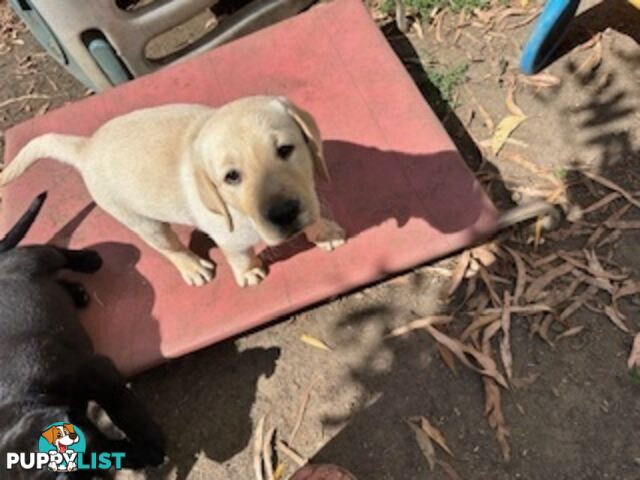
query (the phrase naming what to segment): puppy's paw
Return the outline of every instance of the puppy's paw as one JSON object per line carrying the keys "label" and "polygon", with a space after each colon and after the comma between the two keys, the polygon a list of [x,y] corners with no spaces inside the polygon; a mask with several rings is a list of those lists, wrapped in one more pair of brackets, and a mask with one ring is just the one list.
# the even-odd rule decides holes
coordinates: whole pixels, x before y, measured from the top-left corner
{"label": "puppy's paw", "polygon": [[177,267],[186,283],[191,286],[202,286],[209,282],[213,277],[215,265],[214,264],[189,252],[174,260],[175,267]]}
{"label": "puppy's paw", "polygon": [[254,286],[259,284],[266,278],[267,274],[267,269],[262,265],[254,267],[249,270],[236,275],[236,280],[239,286],[243,288],[249,286]]}
{"label": "puppy's paw", "polygon": [[346,235],[345,230],[336,223],[330,220],[324,219],[320,219],[318,222],[307,229],[307,235],[310,241],[323,250],[328,251],[332,251],[346,243]]}

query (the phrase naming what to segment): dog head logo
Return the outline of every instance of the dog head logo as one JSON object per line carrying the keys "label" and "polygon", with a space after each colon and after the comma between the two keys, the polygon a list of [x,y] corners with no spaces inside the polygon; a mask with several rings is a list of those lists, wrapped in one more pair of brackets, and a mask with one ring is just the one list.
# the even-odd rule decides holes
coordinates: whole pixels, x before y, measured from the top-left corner
{"label": "dog head logo", "polygon": [[77,470],[77,457],[78,453],[84,453],[85,449],[85,440],[81,430],[72,424],[60,422],[57,422],[47,427],[42,433],[39,440],[39,451],[44,452],[49,454],[51,460],[48,465],[48,468],[53,471],[64,471],[69,472]]}

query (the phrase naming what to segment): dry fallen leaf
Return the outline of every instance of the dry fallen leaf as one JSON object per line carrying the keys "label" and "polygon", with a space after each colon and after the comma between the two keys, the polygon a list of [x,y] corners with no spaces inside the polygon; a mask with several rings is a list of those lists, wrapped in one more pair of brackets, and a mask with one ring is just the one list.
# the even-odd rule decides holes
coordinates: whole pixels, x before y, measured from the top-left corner
{"label": "dry fallen leaf", "polygon": [[614,325],[624,332],[629,333],[628,327],[624,324],[624,316],[617,309],[612,306],[606,305],[603,310],[604,312]]}
{"label": "dry fallen leaf", "polygon": [[[550,312],[554,310],[548,305],[541,303],[534,303],[532,304],[511,306],[511,313],[515,313],[523,315],[527,315],[548,312]],[[502,312],[502,308],[493,308],[487,308],[482,312],[487,315],[496,313],[501,314]]]}
{"label": "dry fallen leaf", "polygon": [[618,281],[622,281],[627,279],[629,275],[625,273],[613,273],[605,270],[602,265],[597,255],[594,250],[586,250],[583,252],[585,256],[587,260],[590,273],[596,277],[608,279]]}
{"label": "dry fallen leaf", "polygon": [[524,261],[520,255],[514,250],[508,247],[504,246],[502,247],[511,255],[515,262],[517,275],[513,298],[513,304],[518,304],[521,296],[523,295],[526,284],[526,266]]}
{"label": "dry fallen leaf", "polygon": [[592,298],[597,292],[598,288],[595,286],[591,285],[569,305],[560,313],[558,317],[559,321],[564,322],[574,313],[582,307],[588,299]]}
{"label": "dry fallen leaf", "polygon": [[591,213],[607,205],[611,202],[620,198],[621,198],[621,194],[618,192],[612,192],[608,194],[582,210],[582,213],[585,214]]}
{"label": "dry fallen leaf", "polygon": [[590,236],[586,242],[587,246],[591,246],[595,244],[599,239],[606,229],[606,225],[619,220],[631,207],[631,204],[626,204],[621,208],[608,217]]}
{"label": "dry fallen leaf", "polygon": [[512,16],[521,16],[525,15],[530,12],[523,8],[510,7],[503,10],[495,16],[495,23],[498,24],[502,23],[503,21]]}
{"label": "dry fallen leaf", "polygon": [[561,333],[557,336],[555,340],[557,341],[563,338],[570,337],[574,336],[580,333],[584,329],[584,325],[578,325],[580,326],[573,327],[566,330]]}
{"label": "dry fallen leaf", "polygon": [[320,377],[316,376],[309,384],[303,393],[301,402],[296,415],[294,424],[288,438],[288,444],[293,445],[295,440],[295,437],[299,429],[302,424],[307,406],[310,400],[312,391],[314,386]]}
{"label": "dry fallen leaf", "polygon": [[640,201],[636,200],[630,193],[615,183],[593,172],[587,171],[586,170],[581,173],[593,180],[610,189],[619,193],[630,203],[639,208],[640,208]]}
{"label": "dry fallen leaf", "polygon": [[285,469],[285,465],[283,462],[279,462],[274,472],[273,476],[274,480],[281,480],[284,476]]}
{"label": "dry fallen leaf", "polygon": [[509,461],[511,452],[510,446],[508,440],[510,434],[501,407],[501,393],[499,388],[495,382],[490,378],[484,377],[483,379],[485,390],[485,411],[490,427],[495,430],[497,440],[500,446],[503,457],[505,461]]}
{"label": "dry fallen leaf", "polygon": [[463,480],[462,478],[449,463],[446,462],[438,459],[436,459],[436,463],[440,466],[441,466],[449,478],[451,480]]}
{"label": "dry fallen leaf", "polygon": [[516,104],[515,99],[515,92],[517,84],[515,81],[515,77],[510,81],[507,93],[506,101],[506,105],[509,112],[513,115],[517,117],[526,117],[526,116],[520,107]]}
{"label": "dry fallen leaf", "polygon": [[596,43],[600,41],[602,34],[603,33],[599,32],[595,34],[590,38],[590,39],[579,45],[575,48],[575,52],[584,51],[593,48],[596,44]]}
{"label": "dry fallen leaf", "polygon": [[548,88],[555,87],[559,86],[562,82],[560,78],[550,74],[544,73],[540,73],[535,75],[530,76],[520,75],[518,79],[524,83],[537,87],[542,88]]}
{"label": "dry fallen leaf", "polygon": [[510,328],[511,324],[511,315],[510,313],[511,297],[508,291],[504,291],[503,312],[501,319],[501,323],[502,337],[500,343],[500,353],[502,362],[508,379],[511,381],[513,374],[513,360],[511,346]]}
{"label": "dry fallen leaf", "polygon": [[254,438],[253,459],[253,464],[254,472],[256,480],[264,480],[263,472],[262,457],[263,448],[264,440],[264,427],[266,416],[267,415],[263,415],[259,420],[257,424]]}
{"label": "dry fallen leaf", "polygon": [[628,363],[627,364],[629,369],[636,368],[640,368],[640,333],[635,335],[630,355],[628,359]]}
{"label": "dry fallen leaf", "polygon": [[[505,379],[498,370],[494,360],[484,353],[479,351],[474,348],[448,336],[438,330],[432,326],[427,326],[426,329],[434,338],[437,342],[442,344],[446,347],[467,367],[483,375],[493,378],[503,387],[508,388]],[[477,362],[479,366],[472,364],[468,357],[472,357]]]}
{"label": "dry fallen leaf", "polygon": [[640,294],[640,281],[636,280],[626,280],[614,293],[612,296],[614,302],[616,302],[621,298],[627,296]]}
{"label": "dry fallen leaf", "polygon": [[499,153],[507,139],[526,118],[526,117],[515,115],[508,115],[501,120],[497,126],[491,140],[491,149],[493,154],[496,155]]}
{"label": "dry fallen leaf", "polygon": [[455,359],[451,351],[442,345],[438,343],[437,347],[441,358],[447,367],[457,376],[457,371],[455,365]]}
{"label": "dry fallen leaf", "polygon": [[574,267],[568,263],[563,263],[563,264],[548,271],[544,274],[533,281],[525,293],[525,298],[529,301],[533,301],[541,294],[545,287],[557,279],[571,272]]}
{"label": "dry fallen leaf", "polygon": [[602,61],[602,55],[603,51],[602,42],[602,33],[599,32],[593,36],[591,40],[582,45],[583,49],[593,48],[592,51],[584,62],[580,65],[576,71],[576,73],[593,71],[599,67]]}
{"label": "dry fallen leaf", "polygon": [[640,229],[640,221],[627,220],[629,221],[611,221],[605,222],[605,226],[610,229],[631,230]]}
{"label": "dry fallen leaf", "polygon": [[423,455],[427,461],[430,470],[433,471],[435,467],[436,458],[435,457],[435,449],[433,444],[427,433],[412,421],[408,419],[405,421],[409,427],[413,430],[416,440],[421,451]]}
{"label": "dry fallen leaf", "polygon": [[482,245],[472,249],[471,252],[472,257],[476,259],[479,263],[486,267],[490,267],[496,260],[496,255],[492,250],[490,245]]}
{"label": "dry fallen leaf", "polygon": [[[483,377],[483,383],[485,390],[485,415],[491,428],[495,430],[497,439],[501,449],[503,457],[507,462],[510,458],[510,446],[508,442],[509,432],[501,407],[501,393],[499,387],[493,379],[487,377]],[[487,327],[483,333],[482,348],[483,353],[489,356],[491,348],[490,341],[492,337],[502,326],[498,323],[491,326]]]}
{"label": "dry fallen leaf", "polygon": [[487,288],[492,301],[494,305],[501,306],[502,302],[496,291],[493,280],[485,268],[481,267],[479,271],[480,271],[480,277]]}
{"label": "dry fallen leaf", "polygon": [[282,453],[288,457],[297,465],[301,467],[308,463],[308,459],[305,458],[296,451],[282,440],[278,440],[276,444],[278,450]]}
{"label": "dry fallen leaf", "polygon": [[322,341],[312,336],[307,334],[303,334],[300,338],[303,342],[315,348],[327,351],[332,351],[332,349],[326,344]]}
{"label": "dry fallen leaf", "polygon": [[419,426],[429,437],[429,438],[435,442],[445,451],[451,456],[454,456],[452,452],[448,446],[445,438],[441,431],[432,425],[427,418],[422,416],[418,417],[410,418],[410,421],[416,422]]}
{"label": "dry fallen leaf", "polygon": [[427,326],[432,325],[440,325],[448,323],[452,321],[454,317],[447,315],[432,315],[415,320],[405,325],[392,330],[385,338],[390,338],[400,336],[417,329],[423,329]]}
{"label": "dry fallen leaf", "polygon": [[534,247],[534,251],[537,251],[539,244],[540,246],[542,234],[543,228],[543,218],[539,216],[536,220],[535,224]]}
{"label": "dry fallen leaf", "polygon": [[[542,10],[539,8],[530,15],[524,19],[518,22],[515,22],[509,25],[504,29],[506,30],[513,30],[518,29],[530,23],[534,20],[540,15]],[[521,1],[525,1],[527,0],[523,0]]]}
{"label": "dry fallen leaf", "polygon": [[445,293],[447,298],[451,296],[457,289],[463,280],[471,259],[471,254],[469,250],[462,253],[452,273],[450,281],[447,289]]}
{"label": "dry fallen leaf", "polygon": [[553,342],[549,339],[548,332],[550,327],[554,320],[554,317],[551,315],[546,315],[543,319],[536,333],[548,344],[553,347],[554,346]]}
{"label": "dry fallen leaf", "polygon": [[262,459],[264,471],[266,474],[267,480],[274,480],[273,452],[272,446],[276,430],[276,427],[271,427],[268,431],[264,438],[263,446],[262,451]]}
{"label": "dry fallen leaf", "polygon": [[499,314],[495,313],[495,314],[484,315],[480,315],[475,318],[463,332],[460,336],[460,340],[464,342],[468,339],[470,335],[488,325],[494,322],[498,322],[500,318]]}

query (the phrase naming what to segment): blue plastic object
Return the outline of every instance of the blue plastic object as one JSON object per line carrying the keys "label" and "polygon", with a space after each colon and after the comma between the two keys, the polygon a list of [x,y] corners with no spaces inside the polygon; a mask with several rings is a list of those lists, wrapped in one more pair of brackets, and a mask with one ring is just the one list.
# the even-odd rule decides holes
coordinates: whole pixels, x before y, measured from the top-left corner
{"label": "blue plastic object", "polygon": [[113,85],[116,85],[127,82],[133,78],[122,62],[118,55],[109,42],[102,36],[100,35],[90,39],[86,38],[85,43],[91,54],[101,70]]}
{"label": "blue plastic object", "polygon": [[521,71],[528,75],[534,74],[546,67],[551,60],[579,6],[581,0],[549,0],[545,6],[541,15],[523,51],[520,66]]}

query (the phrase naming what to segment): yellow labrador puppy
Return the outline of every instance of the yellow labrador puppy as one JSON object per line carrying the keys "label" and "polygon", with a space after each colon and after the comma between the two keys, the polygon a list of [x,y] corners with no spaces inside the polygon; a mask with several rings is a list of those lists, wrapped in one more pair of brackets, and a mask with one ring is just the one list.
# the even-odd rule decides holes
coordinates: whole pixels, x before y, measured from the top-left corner
{"label": "yellow labrador puppy", "polygon": [[314,183],[314,173],[323,180],[329,179],[319,130],[311,115],[282,97],[256,96],[239,99],[216,109],[198,105],[175,104],[140,110],[115,118],[105,124],[90,137],[47,134],[31,140],[0,175],[0,184],[4,185],[16,178],[39,158],[50,157],[71,165],[79,170],[89,191],[98,205],[132,230],[174,264],[189,285],[203,285],[212,278],[213,264],[187,250],[170,227],[171,223],[193,226],[209,235],[216,243],[228,261],[240,286],[255,285],[265,278],[266,271],[253,249],[261,241],[273,247],[304,231],[311,242],[327,251],[344,243],[345,233],[336,223],[322,217]]}

